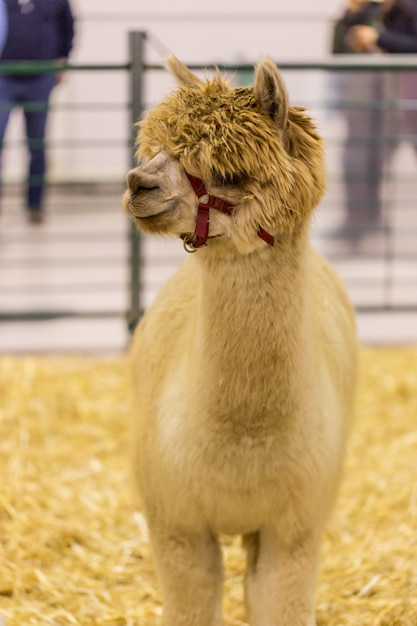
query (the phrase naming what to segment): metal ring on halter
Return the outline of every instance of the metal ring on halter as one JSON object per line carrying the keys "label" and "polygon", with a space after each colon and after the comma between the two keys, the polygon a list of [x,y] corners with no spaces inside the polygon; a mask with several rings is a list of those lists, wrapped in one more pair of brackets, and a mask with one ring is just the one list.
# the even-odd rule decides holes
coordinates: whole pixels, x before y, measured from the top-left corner
{"label": "metal ring on halter", "polygon": [[196,252],[198,248],[194,247],[194,246],[191,240],[192,240],[193,236],[191,233],[182,233],[180,236],[183,241],[183,246],[185,251],[189,253],[192,253]]}
{"label": "metal ring on halter", "polygon": [[190,245],[184,238],[183,243],[184,250],[188,253],[195,253],[197,250],[197,248],[193,247],[191,243]]}

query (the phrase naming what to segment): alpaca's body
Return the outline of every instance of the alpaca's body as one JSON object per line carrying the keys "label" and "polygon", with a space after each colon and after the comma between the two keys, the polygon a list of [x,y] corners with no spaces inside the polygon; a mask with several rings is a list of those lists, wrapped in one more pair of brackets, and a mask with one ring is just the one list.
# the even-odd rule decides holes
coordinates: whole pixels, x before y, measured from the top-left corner
{"label": "alpaca's body", "polygon": [[[239,239],[239,229],[229,216],[209,214],[211,228],[223,235],[190,257],[164,288],[137,328],[133,349],[137,402],[136,469],[165,602],[164,626],[221,626],[221,559],[216,537],[220,533],[244,535],[248,558],[246,585],[247,607],[251,626],[314,626],[314,592],[321,534],[337,488],[349,424],[353,395],[356,343],[352,311],[340,282],[326,262],[308,247],[309,215],[290,228],[275,229],[276,242],[272,248],[256,237]],[[160,192],[159,183],[168,170],[169,188],[181,188],[170,196],[181,198],[186,210],[176,210],[177,230],[183,232],[195,209],[193,194],[184,184],[181,164],[160,152],[157,160],[135,170],[129,183],[134,193],[125,205],[148,231],[164,219],[165,211],[159,215],[152,197]],[[151,221],[139,216],[137,211],[151,212]],[[230,200],[236,202],[236,192],[230,190]],[[234,241],[233,225],[238,232]]]}
{"label": "alpaca's body", "polygon": [[[242,273],[242,282],[235,286],[228,284],[228,266],[218,283],[218,273],[213,280],[204,260],[195,255],[173,276],[141,323],[134,342],[135,380],[139,410],[138,464],[143,465],[141,491],[160,505],[157,492],[170,493],[167,504],[170,517],[175,513],[175,502],[179,507],[178,516],[185,524],[183,503],[187,502],[187,515],[195,505],[196,511],[215,532],[241,534],[255,531],[267,522],[282,525],[286,532],[298,532],[291,509],[301,507],[310,510],[306,520],[302,515],[300,522],[310,524],[313,517],[327,513],[340,467],[348,422],[348,406],[342,420],[333,418],[353,381],[344,375],[356,344],[346,340],[353,326],[348,302],[340,300],[340,286],[326,262],[307,250],[312,267],[311,288],[320,286],[319,296],[305,293],[305,311],[298,321],[304,332],[299,332],[278,273],[275,283],[268,286],[259,271]],[[286,528],[286,513],[291,514],[290,527]],[[265,274],[273,270],[270,259]],[[150,449],[147,458],[146,443],[148,436]],[[267,369],[270,377],[258,376]],[[196,342],[196,334],[204,340]],[[278,253],[277,264],[282,269]]]}

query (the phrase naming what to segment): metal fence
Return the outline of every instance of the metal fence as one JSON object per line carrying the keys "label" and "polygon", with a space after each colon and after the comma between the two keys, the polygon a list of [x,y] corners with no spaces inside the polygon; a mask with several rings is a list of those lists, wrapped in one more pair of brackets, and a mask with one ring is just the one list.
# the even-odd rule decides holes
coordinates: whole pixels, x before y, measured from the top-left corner
{"label": "metal fence", "polygon": [[[417,134],[398,135],[397,119],[399,115],[408,112],[417,114],[417,99],[399,97],[398,81],[402,76],[417,77],[417,59],[400,56],[366,59],[336,58],[323,62],[288,63],[277,60],[288,86],[291,103],[307,107],[317,122],[327,145],[328,192],[317,212],[312,231],[313,244],[331,260],[345,281],[353,302],[359,311],[417,311]],[[51,186],[49,191],[51,223],[34,232],[15,220],[18,202],[16,189],[4,190],[9,202],[2,219],[9,217],[9,226],[0,224],[0,321],[41,320],[63,317],[121,317],[132,329],[163,283],[184,258],[181,242],[154,241],[135,233],[121,209],[122,180],[115,186],[105,185],[101,180],[79,185]],[[128,100],[120,104],[125,108],[128,140],[125,147],[126,169],[134,163],[134,123],[171,85],[162,65],[146,64],[146,33],[129,33],[130,58],[128,64],[115,66],[70,66],[67,71],[93,73],[108,71],[125,73],[128,78],[129,89]],[[343,156],[349,141],[358,152],[375,147],[390,154],[383,164],[381,219],[376,228],[364,230],[359,221],[342,228],[346,210],[346,189],[356,176],[362,184],[372,181],[373,171],[360,171],[346,180]],[[383,77],[384,89],[371,98],[341,89],[347,75],[365,83],[378,76]],[[383,113],[383,133],[370,133],[368,128],[349,139],[347,112],[354,112],[356,118],[371,120]],[[219,65],[237,85],[251,81],[253,65]],[[198,73],[211,74],[216,68],[197,65],[190,67]],[[367,206],[358,206],[359,213],[366,210]]]}
{"label": "metal fence", "polygon": [[[0,321],[3,329],[11,328],[17,323],[44,322],[55,320],[100,320],[121,319],[127,325],[131,300],[130,288],[135,272],[130,251],[130,221],[121,209],[121,198],[124,187],[124,175],[108,181],[101,175],[98,179],[48,182],[46,186],[46,222],[41,225],[31,225],[26,222],[22,207],[25,182],[7,181],[2,188],[0,223]],[[50,119],[64,110],[71,120],[92,115],[100,116],[103,111],[123,116],[125,129],[123,136],[116,139],[105,133],[98,139],[77,139],[70,135],[46,141],[48,159],[52,162],[59,150],[69,154],[77,150],[106,152],[123,159],[122,172],[127,171],[132,159],[132,121],[141,115],[134,108],[135,99],[128,93],[122,94],[118,102],[84,101],[80,104],[60,103],[51,105]],[[66,68],[66,72],[84,76],[90,81],[109,74],[124,76],[131,90],[136,89],[135,79],[141,72],[133,61],[122,65],[79,65]],[[0,71],[5,73],[24,74],[57,71],[52,63],[1,62]],[[7,135],[3,147],[3,157],[21,148],[18,141],[8,140]],[[142,58],[142,52],[132,50],[132,58]]]}

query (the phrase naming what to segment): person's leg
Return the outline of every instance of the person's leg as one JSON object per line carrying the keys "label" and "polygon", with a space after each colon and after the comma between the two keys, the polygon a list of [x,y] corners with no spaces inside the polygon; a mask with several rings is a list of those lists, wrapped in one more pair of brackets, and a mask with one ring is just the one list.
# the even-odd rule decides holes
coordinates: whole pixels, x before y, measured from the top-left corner
{"label": "person's leg", "polygon": [[383,119],[380,84],[381,76],[373,74],[365,74],[360,76],[352,75],[352,102],[345,113],[347,128],[347,137],[342,159],[343,163],[343,174],[346,192],[346,217],[345,226],[353,238],[360,237],[364,228],[377,226],[381,217],[381,184],[383,173],[384,151],[382,125]]}
{"label": "person's leg", "polygon": [[397,77],[397,92],[404,108],[400,113],[399,120],[399,131],[400,139],[410,143],[417,156],[417,137],[416,133],[417,125],[417,110],[415,106],[417,99],[417,74],[409,72],[405,73],[401,72]]}
{"label": "person's leg", "polygon": [[50,94],[55,82],[55,75],[46,74],[27,81],[25,92],[24,112],[29,153],[30,157],[29,166],[29,174],[27,186],[27,208],[31,215],[33,221],[40,219],[43,206],[43,198],[46,168],[45,137]]}
{"label": "person's leg", "polygon": [[[9,77],[0,75],[0,178],[1,176],[2,161],[3,153],[4,137],[9,119],[15,96],[14,91],[14,83]],[[0,197],[1,195],[1,181],[0,183]]]}
{"label": "person's leg", "polygon": [[409,160],[403,157],[401,161],[401,168],[396,175],[396,179],[400,186],[401,191],[387,205],[387,215],[390,220],[391,232],[397,226],[395,234],[400,244],[407,246],[407,237],[412,236],[415,240],[417,224],[417,216],[415,202],[417,191],[417,84],[417,74],[413,72],[401,72],[395,75],[397,80],[396,87],[397,102],[399,106],[398,117],[398,134],[400,141],[410,146],[414,151]]}

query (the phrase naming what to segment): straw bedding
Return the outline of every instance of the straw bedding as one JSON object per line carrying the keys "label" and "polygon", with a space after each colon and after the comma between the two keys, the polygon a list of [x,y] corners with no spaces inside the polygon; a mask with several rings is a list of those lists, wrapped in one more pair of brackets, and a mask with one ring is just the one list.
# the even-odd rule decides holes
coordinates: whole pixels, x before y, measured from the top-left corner
{"label": "straw bedding", "polygon": [[[130,400],[128,365],[124,358],[109,360],[67,357],[0,357],[0,616],[0,624],[14,625],[151,626],[158,624],[161,607],[144,521],[138,509],[128,464]],[[324,541],[322,565],[317,594],[318,626],[417,626],[417,349],[363,349],[355,427],[339,499]],[[224,609],[227,626],[245,626],[242,604],[242,575],[244,562],[238,539],[225,539],[226,575]]]}

